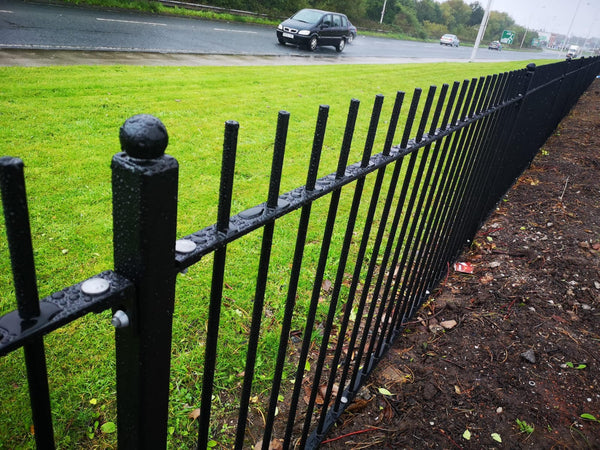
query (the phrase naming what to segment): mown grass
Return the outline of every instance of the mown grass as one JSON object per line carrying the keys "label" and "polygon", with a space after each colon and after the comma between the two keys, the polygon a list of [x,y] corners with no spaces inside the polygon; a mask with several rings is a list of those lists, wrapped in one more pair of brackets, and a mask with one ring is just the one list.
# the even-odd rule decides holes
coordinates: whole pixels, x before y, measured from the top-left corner
{"label": "mown grass", "polygon": [[[112,267],[112,237],[110,159],[119,150],[118,129],[129,116],[141,113],[154,114],[166,124],[170,140],[167,151],[180,162],[178,236],[191,233],[215,222],[224,121],[232,119],[241,122],[232,213],[237,213],[265,200],[278,110],[288,110],[291,116],[281,192],[288,191],[304,183],[319,104],[331,105],[320,174],[334,173],[351,97],[362,101],[349,163],[359,161],[375,94],[386,96],[375,152],[380,152],[396,90],[407,91],[407,102],[415,88],[521,68],[525,62],[506,63],[261,67],[147,67],[116,66],[90,67],[0,68],[0,153],[24,159],[40,297],[45,296]],[[56,440],[60,448],[108,448],[115,445],[115,434],[102,434],[100,425],[115,420],[114,347],[109,313],[88,316],[47,336],[46,341]],[[211,257],[206,257],[178,280],[173,348],[169,436],[171,448],[189,448],[197,429],[187,415],[198,404],[202,377],[203,346],[210,282]],[[229,324],[221,331],[215,390],[215,413],[221,417],[236,414],[231,392],[239,385],[244,367],[246,335],[252,312],[253,280],[256,275],[256,253],[261,235],[257,231],[229,249],[222,323]],[[265,394],[271,376],[285,297],[285,288],[298,216],[293,214],[277,223],[275,242],[284,242],[274,250],[257,377],[256,395]],[[34,448],[25,374],[21,350],[0,359],[0,448]],[[15,309],[4,225],[0,229],[0,314]],[[302,329],[302,312],[309,294],[311,274],[308,268],[300,288],[296,328]],[[319,227],[310,228],[305,257],[316,261],[319,250]],[[214,429],[214,439],[227,448],[224,431],[232,424],[224,422]],[[324,221],[325,202],[314,206],[313,221]]]}

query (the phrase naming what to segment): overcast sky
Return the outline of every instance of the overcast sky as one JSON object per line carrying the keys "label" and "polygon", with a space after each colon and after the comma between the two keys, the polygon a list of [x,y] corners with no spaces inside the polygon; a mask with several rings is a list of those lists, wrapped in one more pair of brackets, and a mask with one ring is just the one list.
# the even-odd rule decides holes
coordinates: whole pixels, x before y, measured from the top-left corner
{"label": "overcast sky", "polygon": [[[518,24],[531,29],[567,34],[572,22],[571,35],[583,37],[600,37],[600,0],[492,0],[491,9],[508,13]],[[482,7],[487,8],[488,0],[478,0]],[[477,0],[462,0],[468,4],[472,3]]]}

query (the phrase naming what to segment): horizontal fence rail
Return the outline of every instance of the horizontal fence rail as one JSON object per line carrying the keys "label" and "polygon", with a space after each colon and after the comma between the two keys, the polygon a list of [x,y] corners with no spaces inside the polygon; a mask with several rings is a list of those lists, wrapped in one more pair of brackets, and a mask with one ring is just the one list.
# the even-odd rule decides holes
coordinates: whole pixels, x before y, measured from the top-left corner
{"label": "horizontal fence rail", "polygon": [[[373,153],[384,97],[376,96],[360,162],[347,164],[361,102],[351,100],[336,172],[317,177],[330,108],[324,105],[319,108],[305,186],[279,194],[290,114],[279,112],[268,193],[265,203],[231,215],[239,123],[230,120],[225,126],[218,210],[215,224],[186,236],[176,239],[179,164],[165,153],[169,136],[161,121],[145,114],[129,118],[120,130],[122,151],[112,159],[114,268],[39,300],[36,280],[22,161],[11,157],[0,158],[0,181],[17,308],[0,318],[0,356],[24,348],[37,448],[55,448],[43,336],[85,315],[111,309],[115,326],[118,445],[124,449],[166,448],[172,330],[177,275],[210,255],[212,263],[208,311],[204,341],[204,357],[198,419],[197,448],[207,448],[214,419],[212,410],[221,326],[228,263],[228,246],[257,230],[262,232],[260,249],[247,249],[258,261],[252,310],[245,346],[243,380],[236,392],[238,413],[231,445],[238,449],[254,446],[267,450],[275,438],[286,448],[316,448],[351,403],[374,368],[459,255],[568,111],[600,71],[599,57],[572,60],[474,79],[413,92],[408,100],[404,92],[397,92],[381,152]],[[272,372],[259,374],[270,381],[262,426],[250,425],[251,404],[256,401],[255,386],[263,334],[273,251],[279,244],[274,236],[282,218],[294,212],[297,220],[284,289],[282,314]],[[317,227],[319,253],[312,262],[305,255],[310,227]],[[299,284],[310,272],[310,292],[302,295]],[[307,311],[298,308],[298,296],[306,295]],[[292,329],[300,315],[303,330]],[[400,125],[401,110],[408,109],[404,123]],[[252,441],[260,432],[262,444]]]}

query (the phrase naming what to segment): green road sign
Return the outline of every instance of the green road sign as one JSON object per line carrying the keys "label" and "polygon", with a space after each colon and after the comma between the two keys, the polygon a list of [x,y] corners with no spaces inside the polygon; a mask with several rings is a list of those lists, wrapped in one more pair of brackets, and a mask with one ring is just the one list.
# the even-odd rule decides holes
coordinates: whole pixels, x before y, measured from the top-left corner
{"label": "green road sign", "polygon": [[512,44],[515,36],[515,34],[513,31],[505,30],[504,30],[502,34],[502,36],[500,42],[504,44]]}

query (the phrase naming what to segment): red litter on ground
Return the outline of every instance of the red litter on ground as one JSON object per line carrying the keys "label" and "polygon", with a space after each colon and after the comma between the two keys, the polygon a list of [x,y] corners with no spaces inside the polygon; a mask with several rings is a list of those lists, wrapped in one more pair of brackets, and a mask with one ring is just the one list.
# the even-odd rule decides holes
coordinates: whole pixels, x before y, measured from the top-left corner
{"label": "red litter on ground", "polygon": [[472,274],[473,272],[473,267],[471,263],[465,262],[457,262],[459,263],[454,263],[454,270],[458,272]]}

